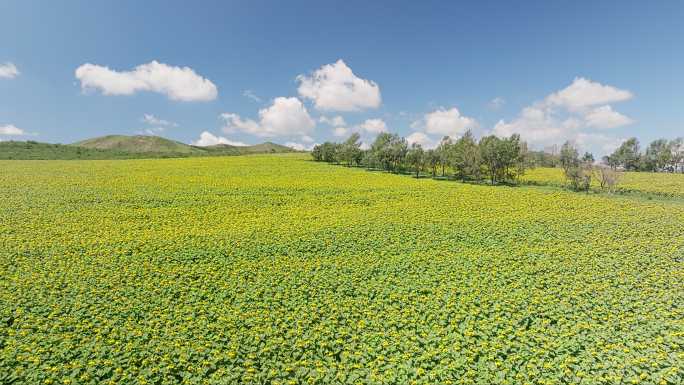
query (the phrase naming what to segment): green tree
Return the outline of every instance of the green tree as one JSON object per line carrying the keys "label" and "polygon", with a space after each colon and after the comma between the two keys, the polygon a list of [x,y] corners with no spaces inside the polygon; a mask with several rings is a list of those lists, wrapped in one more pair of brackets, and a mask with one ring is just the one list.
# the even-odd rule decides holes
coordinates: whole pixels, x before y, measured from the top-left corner
{"label": "green tree", "polygon": [[567,176],[567,174],[569,169],[578,167],[580,164],[579,153],[577,149],[570,141],[566,141],[562,146],[560,152],[560,164]]}
{"label": "green tree", "polygon": [[361,147],[360,137],[360,133],[353,133],[346,141],[339,146],[340,155],[339,155],[341,160],[346,163],[347,166],[352,166],[355,162],[357,166],[360,161],[361,153],[360,145]]}
{"label": "green tree", "polygon": [[435,149],[430,149],[425,152],[425,163],[429,166],[431,170],[431,174],[434,179],[435,175],[436,177],[437,167],[443,163],[441,163],[441,157],[439,152]]}
{"label": "green tree", "polygon": [[318,144],[314,146],[311,152],[312,157],[314,161],[318,161],[319,162],[323,160],[323,158],[322,145]]}
{"label": "green tree", "polygon": [[578,191],[588,191],[591,185],[593,156],[588,156],[586,152],[582,159],[579,158],[579,152],[575,146],[570,142],[566,141],[561,148],[560,155],[560,162],[564,172],[565,177],[571,189]]}
{"label": "green tree", "polygon": [[419,177],[419,173],[423,170],[425,163],[425,152],[420,144],[416,143],[413,143],[410,148],[407,152],[406,157],[406,161],[409,165],[415,172],[416,179]]}
{"label": "green tree", "polygon": [[[453,146],[453,142],[449,136],[444,136],[435,150],[436,154],[438,158],[439,164],[441,167],[442,177],[444,177],[446,172],[446,167],[449,163],[451,150]],[[433,177],[435,176],[435,172],[433,172]]]}
{"label": "green tree", "polygon": [[666,139],[657,139],[650,143],[645,152],[643,159],[643,168],[649,171],[661,171],[665,169],[667,165],[671,163],[672,157],[672,143]]}
{"label": "green tree", "polygon": [[379,162],[384,170],[396,172],[403,163],[408,150],[408,145],[405,139],[396,134],[392,134],[385,132],[378,135],[372,145],[370,150],[377,162]]}
{"label": "green tree", "polygon": [[[493,135],[483,137],[478,145],[483,164],[492,184],[507,181],[515,181],[521,169],[520,164],[524,161],[526,145],[520,139],[520,135],[514,134],[507,138],[501,139]],[[523,173],[525,168],[522,168]]]}
{"label": "green tree", "polygon": [[482,161],[477,143],[471,131],[469,129],[465,134],[458,139],[451,147],[450,156],[450,163],[457,177],[464,181],[468,179],[475,180],[480,179]]}
{"label": "green tree", "polygon": [[611,165],[624,167],[623,168],[628,171],[635,171],[640,169],[641,156],[640,153],[639,143],[638,139],[633,137],[624,142],[609,156],[608,160]]}

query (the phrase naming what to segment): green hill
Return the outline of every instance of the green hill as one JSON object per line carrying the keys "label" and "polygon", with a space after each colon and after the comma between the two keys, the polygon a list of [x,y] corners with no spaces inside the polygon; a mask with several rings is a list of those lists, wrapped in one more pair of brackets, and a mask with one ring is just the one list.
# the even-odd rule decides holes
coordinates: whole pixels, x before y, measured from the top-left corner
{"label": "green hill", "polygon": [[203,147],[193,146],[195,148],[203,150],[213,154],[238,155],[254,154],[273,153],[278,153],[295,152],[295,150],[289,147],[270,142],[263,143],[249,146],[236,146],[224,144],[220,144],[216,145]]}
{"label": "green hill", "polygon": [[156,136],[151,136],[137,135],[133,136],[117,135],[108,135],[110,136],[97,137],[74,143],[73,146],[104,150],[115,150],[130,153],[166,153],[189,154],[197,154],[202,153],[201,149],[179,142]]}
{"label": "green hill", "polygon": [[156,136],[135,136],[111,135],[84,140],[70,145],[45,143],[30,141],[10,141],[0,142],[0,159],[122,159],[145,158],[160,158],[202,156],[219,156],[297,152],[289,147],[269,142],[248,146],[217,145],[204,147],[190,145]]}

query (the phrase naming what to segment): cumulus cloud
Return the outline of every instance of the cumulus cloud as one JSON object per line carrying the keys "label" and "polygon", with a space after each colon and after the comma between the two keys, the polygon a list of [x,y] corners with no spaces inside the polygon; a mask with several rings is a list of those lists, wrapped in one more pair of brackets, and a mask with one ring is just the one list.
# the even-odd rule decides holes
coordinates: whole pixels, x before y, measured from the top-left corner
{"label": "cumulus cloud", "polygon": [[288,147],[292,148],[298,151],[311,151],[316,144],[310,144],[308,145],[296,142],[293,142],[289,141],[291,142],[286,142],[284,145]]}
{"label": "cumulus cloud", "polygon": [[300,75],[296,78],[299,83],[298,92],[301,97],[312,100],[316,109],[320,110],[341,111],[355,111],[379,107],[381,103],[381,96],[379,86],[373,81],[357,77],[341,58],[336,63],[323,65],[309,76]]}
{"label": "cumulus cloud", "polygon": [[547,104],[565,107],[571,110],[577,110],[585,107],[624,101],[632,98],[633,94],[629,91],[620,89],[607,85],[603,85],[597,82],[592,81],[582,77],[577,77],[570,86],[548,96],[546,100]]}
{"label": "cumulus cloud", "polygon": [[561,143],[567,140],[573,141],[586,150],[596,151],[603,154],[621,140],[601,133],[590,132],[594,129],[603,130],[628,125],[634,123],[632,119],[614,110],[610,104],[600,104],[618,102],[630,99],[634,96],[630,91],[622,90],[612,86],[601,84],[581,77],[575,79],[571,85],[546,97],[542,100],[524,108],[515,119],[508,122],[500,120],[493,129],[494,134],[500,136],[508,136],[514,133],[520,134],[522,138],[533,145],[544,146]]}
{"label": "cumulus cloud", "polygon": [[478,123],[475,119],[461,115],[458,109],[456,107],[449,109],[440,108],[424,115],[422,119],[413,122],[411,127],[415,129],[422,129],[428,134],[456,137],[462,134],[469,129],[473,129],[478,127]]}
{"label": "cumulus cloud", "polygon": [[346,122],[342,116],[336,116],[331,118],[324,116],[319,117],[319,122],[335,127],[341,127],[346,126]]}
{"label": "cumulus cloud", "polygon": [[188,67],[176,67],[155,61],[145,64],[140,65],[129,71],[116,71],[104,66],[87,63],[82,65],[76,69],[75,76],[80,81],[82,90],[98,90],[105,95],[131,95],[140,91],[154,92],[166,95],[170,100],[185,101],[209,101],[217,98],[217,88],[211,81],[196,74],[194,70]]}
{"label": "cumulus cloud", "polygon": [[232,113],[223,113],[221,116],[225,123],[223,132],[230,133],[239,131],[262,137],[293,136],[298,136],[307,135],[312,132],[315,126],[315,122],[309,114],[306,108],[298,98],[294,97],[279,97],[274,99],[272,105],[266,108],[259,110],[259,121],[248,119],[242,119],[238,114]]}
{"label": "cumulus cloud", "polygon": [[437,147],[437,142],[424,133],[418,131],[413,133],[406,137],[407,143],[410,145],[414,143],[418,143],[424,148],[429,149]]}
{"label": "cumulus cloud", "polygon": [[632,124],[634,120],[618,112],[614,111],[610,105],[606,105],[591,110],[586,113],[584,117],[588,126],[601,129],[608,128],[612,128]]}
{"label": "cumulus cloud", "polygon": [[622,137],[614,137],[606,135],[602,133],[587,133],[579,132],[573,140],[579,147],[596,151],[601,154],[607,154],[611,153],[621,145],[626,139]]}
{"label": "cumulus cloud", "polygon": [[26,132],[22,129],[10,124],[6,124],[8,125],[0,125],[0,135],[13,136],[19,136],[26,135]]}
{"label": "cumulus cloud", "polygon": [[192,142],[193,145],[198,146],[210,146],[220,144],[225,144],[235,146],[248,146],[248,144],[238,141],[233,141],[221,136],[217,136],[207,131],[203,131],[200,135],[200,138],[196,141]]}
{"label": "cumulus cloud", "polygon": [[7,62],[3,64],[0,64],[0,78],[5,78],[12,79],[18,76],[20,73],[15,65],[11,62]]}
{"label": "cumulus cloud", "polygon": [[349,132],[349,129],[345,127],[335,127],[333,130],[333,135],[337,137],[342,137],[346,136]]}
{"label": "cumulus cloud", "polygon": [[360,130],[370,134],[378,134],[382,132],[387,132],[388,130],[386,123],[381,119],[368,119],[356,127]]}

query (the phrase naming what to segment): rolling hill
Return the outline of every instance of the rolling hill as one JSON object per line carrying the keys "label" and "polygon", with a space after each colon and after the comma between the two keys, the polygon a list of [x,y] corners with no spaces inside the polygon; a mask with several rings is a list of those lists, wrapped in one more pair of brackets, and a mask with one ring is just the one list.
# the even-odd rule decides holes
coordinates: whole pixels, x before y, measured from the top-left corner
{"label": "rolling hill", "polygon": [[280,153],[297,152],[289,147],[270,142],[247,146],[235,146],[223,144],[203,147],[190,145],[157,136],[142,136],[109,135],[84,140],[69,145],[45,143],[30,141],[12,141],[0,142],[0,159],[114,159],[155,158],[241,155],[271,153]]}
{"label": "rolling hill", "polygon": [[117,135],[108,135],[84,140],[73,144],[75,146],[103,150],[116,150],[131,153],[171,153],[186,154],[201,153],[202,149],[179,142],[157,136],[151,136],[137,135],[133,136]]}

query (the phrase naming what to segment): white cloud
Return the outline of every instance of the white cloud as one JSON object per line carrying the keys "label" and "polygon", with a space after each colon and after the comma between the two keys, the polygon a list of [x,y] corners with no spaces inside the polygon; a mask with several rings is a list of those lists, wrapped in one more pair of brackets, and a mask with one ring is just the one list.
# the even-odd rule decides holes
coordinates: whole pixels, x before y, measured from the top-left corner
{"label": "white cloud", "polygon": [[311,137],[307,135],[305,135],[301,137],[301,140],[306,143],[313,143],[314,141],[315,140]]}
{"label": "white cloud", "polygon": [[415,129],[423,129],[426,133],[436,135],[456,137],[462,134],[469,129],[477,128],[478,124],[475,119],[461,115],[458,109],[455,107],[450,109],[441,108],[432,112],[425,114],[423,118],[412,123],[411,127]]}
{"label": "white cloud", "polygon": [[301,143],[295,142],[286,142],[284,145],[288,147],[292,148],[298,151],[311,151],[312,149],[316,144],[312,144],[306,145]]}
{"label": "white cloud", "polygon": [[520,134],[522,138],[534,146],[545,146],[562,143],[567,140],[573,141],[586,150],[604,154],[619,143],[619,139],[600,133],[595,133],[590,130],[615,128],[633,123],[632,119],[616,111],[609,105],[595,105],[628,100],[634,96],[631,92],[595,82],[582,78],[576,78],[571,85],[523,109],[516,118],[509,122],[499,121],[492,130],[494,134],[500,136],[509,136],[514,133]]}
{"label": "white cloud", "polygon": [[149,125],[156,126],[166,126],[177,127],[178,125],[177,123],[162,119],[158,118],[155,116],[151,114],[144,114],[143,118],[141,118],[141,121]]}
{"label": "white cloud", "polygon": [[0,64],[0,78],[7,78],[12,79],[18,76],[20,73],[15,65],[11,62],[7,62],[3,64]]}
{"label": "white cloud", "polygon": [[345,127],[335,127],[333,130],[333,135],[337,137],[342,137],[346,136],[349,132],[349,130]]}
{"label": "white cloud", "polygon": [[488,105],[489,108],[492,109],[496,110],[502,107],[506,102],[502,97],[496,97],[490,101]]}
{"label": "white cloud", "polygon": [[266,108],[259,110],[259,122],[249,119],[242,119],[238,114],[230,113],[224,113],[220,115],[225,120],[224,132],[229,133],[239,131],[262,137],[295,136],[307,135],[315,128],[315,122],[310,116],[306,108],[297,97],[279,97],[274,99],[273,104]]}
{"label": "white cloud", "polygon": [[7,125],[0,125],[0,135],[15,136],[19,136],[26,135],[25,131],[13,125],[9,124]]}
{"label": "white cloud", "polygon": [[342,116],[334,116],[336,117],[329,118],[325,116],[321,116],[319,119],[319,122],[335,127],[341,127],[346,126],[346,122]]}
{"label": "white cloud", "polygon": [[537,144],[544,144],[555,143],[562,137],[564,133],[570,129],[569,125],[574,125],[576,121],[567,121],[563,122],[556,119],[548,109],[540,105],[533,105],[523,109],[517,118],[512,121],[507,123],[501,120],[496,124],[493,130],[494,134],[501,137],[508,136],[517,133],[521,135],[524,140]]}
{"label": "white cloud", "polygon": [[588,126],[601,129],[606,128],[612,128],[632,124],[634,121],[630,118],[618,112],[614,111],[610,105],[606,105],[591,110],[586,113],[584,117]]}
{"label": "white cloud", "polygon": [[243,91],[243,96],[244,96],[258,103],[262,102],[262,99],[258,96],[251,90],[248,89]]}
{"label": "white cloud", "polygon": [[626,139],[626,138],[611,137],[601,133],[586,133],[578,132],[573,141],[580,147],[586,149],[591,149],[599,154],[607,154],[611,153],[621,145]]}
{"label": "white cloud", "polygon": [[634,95],[629,91],[620,89],[610,86],[601,84],[582,77],[577,77],[570,86],[548,96],[546,99],[547,104],[565,107],[570,110],[577,110],[586,107],[597,105],[623,101],[631,99]]}
{"label": "white cloud", "polygon": [[431,138],[422,132],[414,132],[405,138],[409,145],[414,143],[418,143],[424,148],[430,149],[431,148],[435,148],[437,144],[436,141]]}
{"label": "white cloud", "polygon": [[217,99],[217,88],[211,81],[196,74],[194,70],[188,67],[176,67],[153,61],[136,67],[131,71],[118,71],[112,70],[107,67],[88,63],[82,65],[75,70],[75,77],[80,80],[82,90],[99,90],[105,95],[131,95],[139,91],[149,91],[166,95],[170,100],[187,101],[207,101]]}
{"label": "white cloud", "polygon": [[302,75],[296,76],[300,84],[298,88],[299,95],[304,98],[312,100],[316,109],[338,111],[356,111],[369,108],[378,108],[381,103],[381,96],[379,87],[375,82],[357,77],[347,65],[341,59],[334,63],[324,65],[309,76]]}
{"label": "white cloud", "polygon": [[192,142],[193,145],[198,146],[210,146],[220,144],[225,144],[235,146],[248,146],[248,144],[238,141],[233,141],[221,136],[217,136],[207,131],[203,131],[200,135],[200,138],[196,141]]}
{"label": "white cloud", "polygon": [[361,124],[357,126],[357,128],[368,133],[373,134],[378,134],[382,132],[387,132],[388,130],[386,123],[381,119],[367,119]]}

